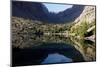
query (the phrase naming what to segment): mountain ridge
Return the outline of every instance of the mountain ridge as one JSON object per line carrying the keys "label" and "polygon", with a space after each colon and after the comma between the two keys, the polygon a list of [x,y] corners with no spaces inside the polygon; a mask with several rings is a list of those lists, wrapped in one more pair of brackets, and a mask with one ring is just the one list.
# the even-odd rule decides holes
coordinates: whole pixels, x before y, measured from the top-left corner
{"label": "mountain ridge", "polygon": [[79,15],[80,17],[80,15],[82,12],[84,8],[84,5],[79,6],[81,5],[75,5],[71,8],[69,8],[63,11],[56,14],[57,13],[49,12],[45,5],[41,4],[43,3],[35,2],[23,2],[19,1],[21,2],[17,1],[12,1],[12,16],[20,17],[28,19],[37,20],[49,23],[62,23],[73,22]]}

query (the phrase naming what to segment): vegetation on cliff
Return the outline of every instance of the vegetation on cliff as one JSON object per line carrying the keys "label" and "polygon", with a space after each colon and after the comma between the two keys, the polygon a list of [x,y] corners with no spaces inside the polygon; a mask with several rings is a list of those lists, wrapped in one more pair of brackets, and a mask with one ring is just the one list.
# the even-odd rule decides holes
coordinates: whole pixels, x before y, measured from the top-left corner
{"label": "vegetation on cliff", "polygon": [[[86,21],[82,21],[79,25],[75,26],[72,26],[70,29],[70,35],[75,36],[79,36],[81,38],[87,37],[93,35],[95,35],[95,21],[94,21],[91,23],[90,23]],[[94,27],[94,28],[89,31],[87,31],[91,28]]]}
{"label": "vegetation on cliff", "polygon": [[[79,38],[86,38],[87,37],[89,39],[94,39],[95,41],[95,32],[96,28],[94,27],[96,27],[96,23],[95,10],[95,6],[86,6],[83,11],[81,15],[75,20],[71,26],[69,32],[70,30],[70,35],[73,36],[75,36]],[[91,36],[92,36],[92,37],[91,38]]]}

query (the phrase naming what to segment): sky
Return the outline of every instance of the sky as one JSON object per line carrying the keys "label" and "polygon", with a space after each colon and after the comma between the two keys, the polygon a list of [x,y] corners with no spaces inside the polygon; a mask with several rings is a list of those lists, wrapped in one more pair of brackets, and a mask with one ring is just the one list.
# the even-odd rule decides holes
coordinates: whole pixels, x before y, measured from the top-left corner
{"label": "sky", "polygon": [[53,4],[47,3],[43,3],[48,9],[50,12],[54,12],[57,13],[61,11],[65,11],[64,10],[72,7],[72,5],[68,5],[60,4]]}

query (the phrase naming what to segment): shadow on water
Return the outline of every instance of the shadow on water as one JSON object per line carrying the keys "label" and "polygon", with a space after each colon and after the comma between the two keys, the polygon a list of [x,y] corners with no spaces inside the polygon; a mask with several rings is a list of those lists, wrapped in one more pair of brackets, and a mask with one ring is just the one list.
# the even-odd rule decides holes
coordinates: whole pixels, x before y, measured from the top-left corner
{"label": "shadow on water", "polygon": [[[49,36],[51,37],[42,37],[38,38],[38,37],[34,40],[33,41],[32,43],[34,44],[29,47],[24,47],[26,46],[31,43],[27,43],[27,44],[22,47],[24,48],[20,48],[20,46],[16,47],[13,46],[12,53],[13,57],[12,55],[13,59],[12,57],[12,65],[15,66],[33,65],[48,64],[60,63],[79,62],[90,61],[90,57],[91,58],[93,59],[91,61],[95,60],[95,55],[94,57],[95,51],[95,49],[93,45],[89,45],[92,44],[93,44],[95,43],[91,43],[89,44],[89,41],[78,40],[73,38],[67,38],[56,36],[58,37],[53,37]],[[94,49],[94,51],[91,50]],[[92,51],[92,56],[91,54]],[[33,39],[35,38],[31,38]],[[88,58],[87,56],[88,54]],[[92,48],[89,48],[90,47]]]}

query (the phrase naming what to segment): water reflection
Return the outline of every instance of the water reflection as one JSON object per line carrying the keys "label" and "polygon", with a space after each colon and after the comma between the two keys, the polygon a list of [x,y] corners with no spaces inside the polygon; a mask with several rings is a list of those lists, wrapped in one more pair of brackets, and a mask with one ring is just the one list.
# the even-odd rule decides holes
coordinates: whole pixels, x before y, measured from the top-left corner
{"label": "water reflection", "polygon": [[[78,39],[73,37],[67,37],[67,38],[63,36],[39,36],[41,37],[33,36],[31,37],[27,35],[21,37],[20,35],[18,36],[17,36],[13,43],[13,51],[12,56],[13,54],[12,62],[13,66],[17,66],[30,65],[48,64],[55,63],[62,63],[77,62],[91,61],[95,61],[96,60],[95,55],[96,55],[95,52],[96,50],[95,43],[90,41]],[[15,42],[16,41],[18,42]]]}
{"label": "water reflection", "polygon": [[87,61],[95,61],[96,59],[96,46],[95,42],[94,42],[87,40],[74,38],[71,38],[71,40],[75,43],[74,46],[79,52],[80,50],[80,52],[83,56],[86,62]]}
{"label": "water reflection", "polygon": [[70,58],[66,57],[63,55],[56,53],[52,54],[49,54],[48,57],[46,57],[44,61],[43,60],[42,64],[46,64],[57,63],[61,63],[70,62],[74,61]]}

